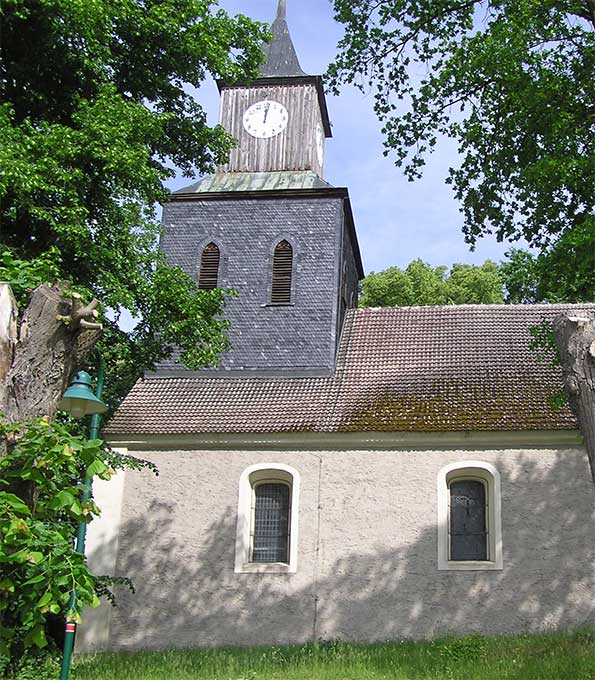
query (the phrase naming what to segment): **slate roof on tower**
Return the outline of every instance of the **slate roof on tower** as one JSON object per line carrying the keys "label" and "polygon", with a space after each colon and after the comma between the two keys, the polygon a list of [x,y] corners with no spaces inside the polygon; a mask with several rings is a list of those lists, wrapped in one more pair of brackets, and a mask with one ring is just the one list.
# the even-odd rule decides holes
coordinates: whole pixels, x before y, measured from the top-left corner
{"label": "slate roof on tower", "polygon": [[268,377],[209,378],[191,377],[154,378],[138,381],[107,427],[107,434],[162,434],[320,432],[422,432],[552,430],[576,429],[577,423],[567,406],[559,409],[552,406],[552,397],[562,388],[560,369],[541,359],[531,345],[531,328],[562,313],[595,312],[595,305],[478,305],[357,309],[347,313],[335,374],[330,378]]}
{"label": "slate roof on tower", "polygon": [[286,20],[286,0],[280,0],[278,7],[276,18],[271,27],[272,41],[262,47],[266,57],[260,69],[260,77],[280,77],[303,76],[307,75],[301,68],[288,28]]}

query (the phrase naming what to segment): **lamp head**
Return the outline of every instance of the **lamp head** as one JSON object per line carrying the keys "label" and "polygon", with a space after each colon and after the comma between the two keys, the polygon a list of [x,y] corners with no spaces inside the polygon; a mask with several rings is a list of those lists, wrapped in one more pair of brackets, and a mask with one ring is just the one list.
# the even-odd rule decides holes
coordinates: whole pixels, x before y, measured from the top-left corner
{"label": "lamp head", "polygon": [[99,414],[106,412],[108,408],[106,404],[94,394],[91,384],[91,377],[86,371],[79,371],[74,377],[71,383],[58,404],[58,408],[67,411],[75,418],[80,418],[86,415]]}

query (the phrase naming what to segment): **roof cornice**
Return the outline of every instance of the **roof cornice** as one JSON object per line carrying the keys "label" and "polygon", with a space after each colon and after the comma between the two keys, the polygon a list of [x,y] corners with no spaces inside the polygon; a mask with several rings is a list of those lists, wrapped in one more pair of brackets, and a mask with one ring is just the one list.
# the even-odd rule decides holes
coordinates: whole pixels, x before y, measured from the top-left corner
{"label": "roof cornice", "polygon": [[252,198],[257,199],[269,199],[293,197],[322,198],[343,198],[349,200],[349,196],[348,189],[344,187],[332,187],[309,188],[298,188],[238,191],[205,192],[171,193],[169,199],[171,202],[192,200],[196,201],[207,200],[244,200]]}
{"label": "roof cornice", "polygon": [[172,450],[223,449],[262,449],[277,450],[281,449],[306,450],[440,450],[464,449],[485,450],[582,448],[582,438],[576,430],[559,430],[537,431],[519,431],[405,432],[365,432],[361,433],[323,432],[288,432],[255,434],[221,433],[169,435],[110,434],[106,437],[111,446],[146,451],[164,449]]}

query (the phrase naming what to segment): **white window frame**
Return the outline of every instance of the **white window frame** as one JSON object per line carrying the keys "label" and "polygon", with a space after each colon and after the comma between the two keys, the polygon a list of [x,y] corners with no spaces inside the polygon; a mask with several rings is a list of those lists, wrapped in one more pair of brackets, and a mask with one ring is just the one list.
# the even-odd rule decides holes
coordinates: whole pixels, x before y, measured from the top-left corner
{"label": "white window frame", "polygon": [[[501,484],[499,472],[492,464],[483,461],[473,460],[466,460],[445,465],[439,472],[437,480],[438,542],[438,570],[503,570],[501,511]],[[453,481],[471,480],[483,482],[486,489],[486,500],[487,560],[450,560],[449,524],[450,485]]]}
{"label": "white window frame", "polygon": [[[297,569],[298,545],[298,516],[300,485],[300,477],[298,471],[288,465],[277,463],[264,463],[253,465],[245,469],[240,476],[239,486],[234,573],[296,573]],[[262,563],[251,561],[253,528],[254,524],[254,487],[265,482],[287,484],[290,489],[290,501],[288,555],[288,562]]]}

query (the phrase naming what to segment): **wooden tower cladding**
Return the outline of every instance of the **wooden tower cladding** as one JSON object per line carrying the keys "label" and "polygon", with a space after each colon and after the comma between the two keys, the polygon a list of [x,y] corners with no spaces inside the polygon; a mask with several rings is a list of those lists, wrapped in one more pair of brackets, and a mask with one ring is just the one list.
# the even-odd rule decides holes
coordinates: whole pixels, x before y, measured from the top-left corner
{"label": "wooden tower cladding", "polygon": [[[221,124],[239,141],[238,145],[231,153],[229,162],[219,168],[218,172],[260,172],[312,170],[322,178],[324,159],[324,140],[327,135],[320,104],[319,89],[311,78],[293,79],[306,82],[290,82],[282,84],[255,83],[249,87],[222,87]],[[243,124],[244,114],[252,105],[264,101],[273,101],[283,105],[288,113],[288,123],[284,130],[275,136],[263,139],[253,136],[246,131]]]}

